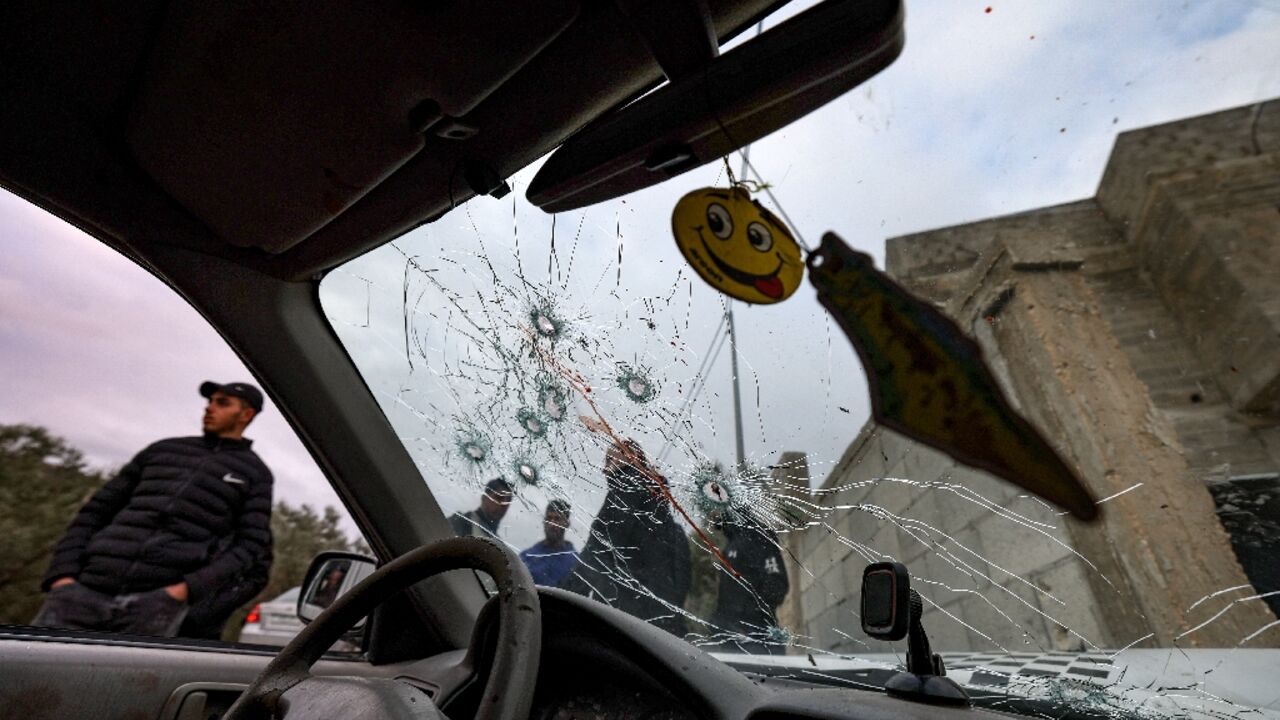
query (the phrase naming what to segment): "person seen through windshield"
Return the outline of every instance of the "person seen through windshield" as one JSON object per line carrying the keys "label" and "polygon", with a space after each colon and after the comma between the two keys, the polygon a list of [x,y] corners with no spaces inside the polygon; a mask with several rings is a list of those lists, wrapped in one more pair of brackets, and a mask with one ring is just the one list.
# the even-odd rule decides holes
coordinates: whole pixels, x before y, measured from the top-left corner
{"label": "person seen through windshield", "polygon": [[487,483],[478,508],[465,512],[456,512],[449,519],[454,534],[461,537],[475,536],[496,538],[500,522],[506,514],[513,497],[513,489],[505,479],[498,477]]}
{"label": "person seen through windshield", "polygon": [[546,509],[543,524],[545,538],[520,553],[520,557],[528,568],[535,584],[552,587],[556,587],[566,578],[578,561],[578,556],[572,543],[564,538],[569,525],[570,504],[561,498],[550,501]]}
{"label": "person seen through windshield", "polygon": [[716,606],[710,620],[717,634],[731,633],[735,638],[723,649],[730,651],[765,653],[770,649],[764,642],[769,630],[777,625],[776,611],[789,590],[788,577],[776,534],[746,508],[736,508],[725,513],[720,524],[727,538],[724,555],[741,577],[721,571]]}
{"label": "person seen through windshield", "polygon": [[639,444],[631,439],[610,447],[606,454],[604,472],[608,488],[604,503],[591,527],[590,536],[580,556],[580,563],[560,587],[606,603],[677,635],[686,633],[686,622],[681,610],[691,585],[691,568],[688,541],[663,490],[667,481],[649,462]]}

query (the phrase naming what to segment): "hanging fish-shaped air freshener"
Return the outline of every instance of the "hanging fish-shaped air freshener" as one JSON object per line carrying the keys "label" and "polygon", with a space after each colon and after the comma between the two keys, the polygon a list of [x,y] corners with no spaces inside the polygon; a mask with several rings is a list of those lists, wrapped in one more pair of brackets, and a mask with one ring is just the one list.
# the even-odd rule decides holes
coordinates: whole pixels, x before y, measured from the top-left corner
{"label": "hanging fish-shaped air freshener", "polygon": [[1098,514],[1097,504],[1076,470],[1060,455],[1042,433],[1011,406],[984,360],[981,348],[949,318],[875,268],[870,256],[852,249],[834,233],[825,233],[820,247],[808,256],[810,280],[818,292],[818,297],[855,347],[867,374],[874,422],[941,451],[960,462],[989,472],[1064,508],[1081,521],[1093,520]]}
{"label": "hanging fish-shaped air freshener", "polygon": [[786,225],[754,199],[743,185],[735,184],[729,188],[703,188],[687,194],[675,205],[672,217],[672,228],[676,243],[685,258],[703,280],[730,297],[754,304],[772,304],[784,300],[793,294],[803,280],[804,266],[799,245]]}

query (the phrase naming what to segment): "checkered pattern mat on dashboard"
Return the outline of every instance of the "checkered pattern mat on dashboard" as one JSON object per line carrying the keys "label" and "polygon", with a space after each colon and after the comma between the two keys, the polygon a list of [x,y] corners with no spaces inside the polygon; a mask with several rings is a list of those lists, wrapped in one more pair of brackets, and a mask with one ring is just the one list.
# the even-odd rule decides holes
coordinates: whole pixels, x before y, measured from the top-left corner
{"label": "checkered pattern mat on dashboard", "polygon": [[1073,653],[1011,653],[1005,654],[940,652],[947,670],[966,670],[972,672],[971,683],[992,686],[1006,685],[1010,676],[1037,677],[1059,677],[1105,683],[1119,672],[1107,656]]}

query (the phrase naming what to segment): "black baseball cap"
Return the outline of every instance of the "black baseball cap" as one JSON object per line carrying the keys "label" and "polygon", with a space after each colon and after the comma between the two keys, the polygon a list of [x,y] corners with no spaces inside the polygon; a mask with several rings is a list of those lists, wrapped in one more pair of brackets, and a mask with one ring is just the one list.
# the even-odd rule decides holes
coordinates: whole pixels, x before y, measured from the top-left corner
{"label": "black baseball cap", "polygon": [[223,384],[212,381],[205,381],[199,387],[199,395],[210,399],[215,392],[220,392],[227,396],[240,398],[259,414],[263,410],[263,393],[256,387],[247,383],[235,382]]}

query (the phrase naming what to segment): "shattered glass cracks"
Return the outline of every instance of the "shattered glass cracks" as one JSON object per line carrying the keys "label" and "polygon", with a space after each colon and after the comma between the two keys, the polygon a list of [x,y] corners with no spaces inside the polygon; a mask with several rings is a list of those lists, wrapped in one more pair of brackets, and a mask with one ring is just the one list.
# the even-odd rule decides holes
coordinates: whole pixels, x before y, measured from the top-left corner
{"label": "shattered glass cracks", "polygon": [[[725,300],[688,273],[660,218],[644,218],[618,205],[551,218],[522,207],[512,192],[513,206],[471,204],[343,267],[324,280],[321,296],[327,314],[443,509],[465,519],[454,528],[493,535],[524,555],[536,579],[612,605],[738,663],[770,663],[801,679],[847,685],[850,669],[900,666],[905,645],[872,640],[860,630],[861,568],[884,559],[905,563],[924,604],[923,625],[953,676],[989,706],[1056,718],[1067,708],[1083,717],[1238,717],[1266,706],[1228,680],[1245,660],[1280,672],[1274,656],[1249,656],[1278,642],[1274,616],[1246,615],[1276,595],[1237,581],[1182,604],[1166,626],[1143,606],[1134,577],[1167,573],[1146,567],[1127,548],[1100,543],[1057,509],[1002,482],[868,422],[864,379],[849,344],[804,290],[787,303],[764,309],[736,305],[738,338],[729,343]],[[1154,482],[1137,478],[1099,496],[1113,515],[1140,512]],[[730,355],[737,347],[746,457],[736,458]],[[1232,617],[1243,627],[1217,656],[1204,656],[1201,641]],[[1014,293],[998,327],[980,338],[996,353],[1024,298]],[[486,486],[501,476],[513,492],[487,501]],[[1186,666],[1178,684],[1162,681],[1161,667]]]}

